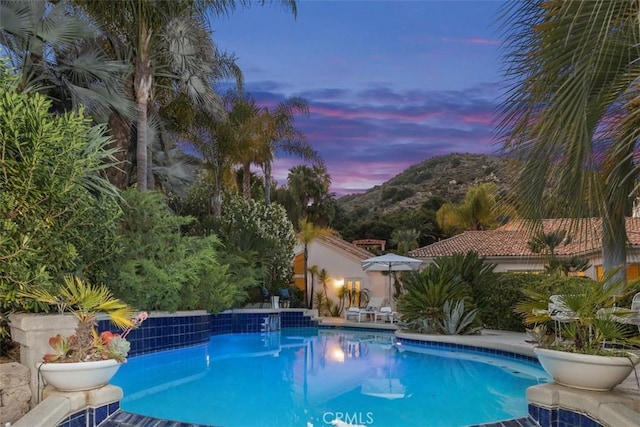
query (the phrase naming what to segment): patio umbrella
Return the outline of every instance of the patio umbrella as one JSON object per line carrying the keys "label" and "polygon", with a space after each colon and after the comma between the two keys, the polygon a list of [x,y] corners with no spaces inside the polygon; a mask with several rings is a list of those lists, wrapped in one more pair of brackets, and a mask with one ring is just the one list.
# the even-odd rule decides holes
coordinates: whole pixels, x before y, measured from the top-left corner
{"label": "patio umbrella", "polygon": [[423,261],[419,259],[401,256],[396,254],[389,253],[384,255],[370,258],[362,261],[361,263],[364,271],[388,271],[389,275],[388,292],[388,301],[390,305],[392,304],[391,287],[391,271],[400,271],[415,270],[419,268]]}

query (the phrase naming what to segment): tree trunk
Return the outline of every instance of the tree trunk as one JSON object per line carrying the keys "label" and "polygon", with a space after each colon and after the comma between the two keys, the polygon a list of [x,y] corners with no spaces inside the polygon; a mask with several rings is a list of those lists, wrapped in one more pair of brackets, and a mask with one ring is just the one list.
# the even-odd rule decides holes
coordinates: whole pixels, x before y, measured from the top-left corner
{"label": "tree trunk", "polygon": [[615,269],[619,268],[611,278],[605,282],[605,286],[626,280],[626,244],[627,240],[626,231],[626,219],[623,213],[617,212],[604,217],[602,225],[603,229],[602,249],[603,265],[603,269],[606,277],[607,273],[612,273]]}
{"label": "tree trunk", "polygon": [[137,188],[142,191],[147,190],[148,170],[148,145],[147,141],[148,107],[152,84],[152,75],[150,62],[149,49],[150,35],[143,21],[140,32],[139,50],[136,60],[134,83],[136,102],[138,108],[137,129],[136,164],[137,176]]}
{"label": "tree trunk", "polygon": [[264,174],[265,196],[265,202],[267,205],[270,204],[270,197],[271,175],[271,162],[267,161],[264,165],[264,169],[263,170]]}
{"label": "tree trunk", "polygon": [[245,162],[243,165],[243,196],[244,200],[250,200],[251,198],[251,179],[250,162]]}
{"label": "tree trunk", "polygon": [[307,271],[308,265],[308,247],[306,242],[304,245],[304,287],[305,299],[305,303],[308,308],[308,269]]}
{"label": "tree trunk", "polygon": [[109,148],[116,148],[119,150],[113,155],[118,161],[106,170],[106,174],[109,181],[120,190],[124,189],[128,186],[130,169],[129,154],[128,150],[131,136],[131,131],[129,123],[121,116],[115,112],[110,115],[108,124],[113,141],[109,144]]}
{"label": "tree trunk", "polygon": [[214,184],[213,193],[211,199],[211,214],[215,219],[219,219],[221,217],[222,197],[221,182],[221,178],[222,177],[218,176],[214,178]]}

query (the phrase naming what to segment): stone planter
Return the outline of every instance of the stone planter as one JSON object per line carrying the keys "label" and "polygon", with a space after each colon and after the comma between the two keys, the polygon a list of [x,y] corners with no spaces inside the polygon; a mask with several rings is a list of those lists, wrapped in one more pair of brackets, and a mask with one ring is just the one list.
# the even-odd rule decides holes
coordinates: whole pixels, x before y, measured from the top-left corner
{"label": "stone planter", "polygon": [[37,368],[47,384],[52,386],[60,391],[80,391],[94,389],[106,385],[109,380],[115,375],[121,364],[112,358],[107,360],[70,363],[38,363]]}
{"label": "stone planter", "polygon": [[615,357],[581,354],[539,348],[535,348],[534,351],[544,369],[551,375],[558,384],[580,389],[599,391],[608,391],[622,382],[631,374],[638,359],[631,355],[631,359],[626,357]]}

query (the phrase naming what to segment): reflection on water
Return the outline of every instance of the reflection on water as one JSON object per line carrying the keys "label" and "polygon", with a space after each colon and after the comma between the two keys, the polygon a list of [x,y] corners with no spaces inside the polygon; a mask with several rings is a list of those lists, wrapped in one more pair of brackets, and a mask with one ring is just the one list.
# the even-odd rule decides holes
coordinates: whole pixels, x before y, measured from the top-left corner
{"label": "reflection on water", "polygon": [[420,426],[458,426],[483,423],[527,415],[526,388],[546,379],[546,375],[536,365],[473,353],[397,345],[392,334],[305,328],[258,334],[212,336],[210,344],[131,358],[120,370],[112,382],[124,389],[123,409],[140,414],[192,423],[229,426],[262,425],[284,426],[329,425],[335,418],[352,424]]}

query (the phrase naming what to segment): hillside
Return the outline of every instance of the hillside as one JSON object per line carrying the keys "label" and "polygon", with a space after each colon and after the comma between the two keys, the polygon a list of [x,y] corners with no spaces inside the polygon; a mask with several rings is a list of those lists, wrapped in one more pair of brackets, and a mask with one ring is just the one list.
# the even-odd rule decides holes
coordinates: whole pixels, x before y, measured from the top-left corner
{"label": "hillside", "polygon": [[412,209],[420,206],[432,197],[438,196],[455,203],[462,201],[469,187],[483,183],[492,182],[496,184],[503,193],[509,189],[509,181],[508,162],[503,159],[488,155],[462,154],[455,153],[449,155],[433,157],[421,163],[410,167],[398,175],[386,182],[369,190],[365,193],[348,195],[338,199],[338,204],[348,212],[358,211],[363,213],[376,214],[384,214],[393,213],[403,209]]}

